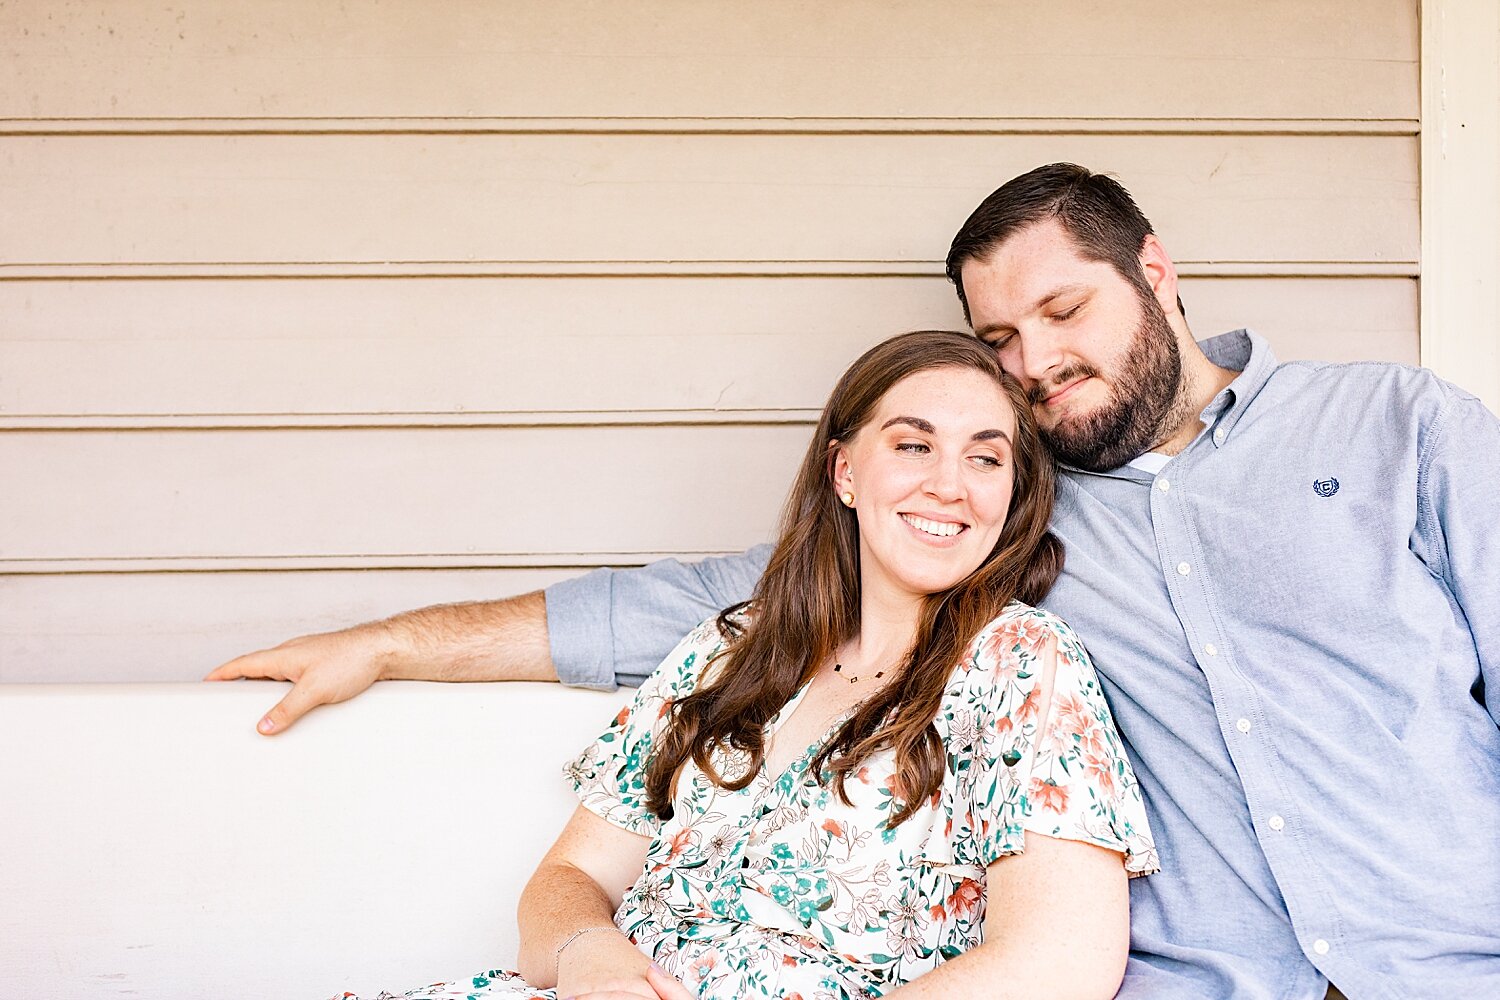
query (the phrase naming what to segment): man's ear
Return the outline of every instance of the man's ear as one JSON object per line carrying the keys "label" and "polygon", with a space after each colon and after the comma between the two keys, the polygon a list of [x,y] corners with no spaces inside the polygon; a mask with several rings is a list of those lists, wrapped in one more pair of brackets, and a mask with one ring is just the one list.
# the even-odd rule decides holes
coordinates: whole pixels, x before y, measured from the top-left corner
{"label": "man's ear", "polygon": [[1178,289],[1178,278],[1174,263],[1155,234],[1147,234],[1138,257],[1144,278],[1164,312],[1168,315],[1181,311]]}

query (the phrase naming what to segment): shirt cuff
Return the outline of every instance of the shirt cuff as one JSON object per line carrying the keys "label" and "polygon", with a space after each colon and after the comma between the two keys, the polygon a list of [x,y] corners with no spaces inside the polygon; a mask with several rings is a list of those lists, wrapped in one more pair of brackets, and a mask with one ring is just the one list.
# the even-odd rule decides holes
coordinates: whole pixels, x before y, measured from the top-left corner
{"label": "shirt cuff", "polygon": [[612,635],[610,627],[613,570],[605,568],[555,584],[545,589],[545,605],[551,655],[560,681],[565,685],[607,690],[616,689]]}

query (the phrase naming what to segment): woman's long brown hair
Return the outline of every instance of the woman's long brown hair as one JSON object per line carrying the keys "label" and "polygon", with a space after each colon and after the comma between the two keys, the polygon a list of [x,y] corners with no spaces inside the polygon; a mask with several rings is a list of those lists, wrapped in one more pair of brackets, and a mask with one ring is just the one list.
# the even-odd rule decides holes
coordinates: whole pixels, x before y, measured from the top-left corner
{"label": "woman's long brown hair", "polygon": [[[1063,546],[1048,530],[1055,489],[1055,465],[1040,440],[1025,394],[1016,381],[1002,371],[993,351],[971,336],[949,331],[920,331],[896,336],[867,351],[846,371],[831,394],[785,505],[778,544],[751,600],[754,609],[744,624],[731,607],[720,615],[717,624],[727,640],[708,682],[675,704],[650,762],[645,781],[649,808],[662,817],[671,816],[674,776],[689,757],[713,781],[731,790],[746,787],[764,762],[765,725],[840,645],[856,636],[860,623],[859,533],[855,512],[838,501],[831,470],[836,450],[870,420],[883,397],[896,383],[917,372],[947,368],[971,369],[985,374],[1004,390],[1018,420],[1013,453],[1014,485],[1006,522],[992,552],[966,579],[924,599],[913,644],[893,681],[859,706],[810,764],[812,772],[829,781],[846,804],[845,778],[876,751],[894,748],[899,807],[888,823],[897,826],[941,786],[945,751],[934,723],[948,679],[975,637],[1013,599],[1035,604],[1047,594],[1063,566]],[[713,751],[720,746],[749,754],[749,768],[737,779],[722,777],[710,762]]]}

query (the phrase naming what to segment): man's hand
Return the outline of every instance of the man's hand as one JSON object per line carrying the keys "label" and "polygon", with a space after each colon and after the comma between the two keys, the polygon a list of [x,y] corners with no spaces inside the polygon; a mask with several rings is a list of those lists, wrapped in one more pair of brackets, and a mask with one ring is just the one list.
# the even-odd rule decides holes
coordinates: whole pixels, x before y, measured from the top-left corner
{"label": "man's hand", "polygon": [[256,726],[263,735],[279,734],[316,706],[349,700],[382,679],[453,681],[558,681],[550,656],[544,593],[536,591],[502,600],[435,605],[339,631],[298,637],[275,647],[241,656],[220,666],[204,678],[211,681],[251,678],[293,681],[294,688]]}
{"label": "man's hand", "polygon": [[384,664],[393,653],[397,640],[386,623],[376,622],[349,629],[294,638],[275,647],[243,655],[220,666],[207,675],[204,680],[217,681],[250,678],[292,681],[295,687],[261,719],[256,729],[265,736],[281,733],[314,707],[345,701],[365,691],[383,675]]}

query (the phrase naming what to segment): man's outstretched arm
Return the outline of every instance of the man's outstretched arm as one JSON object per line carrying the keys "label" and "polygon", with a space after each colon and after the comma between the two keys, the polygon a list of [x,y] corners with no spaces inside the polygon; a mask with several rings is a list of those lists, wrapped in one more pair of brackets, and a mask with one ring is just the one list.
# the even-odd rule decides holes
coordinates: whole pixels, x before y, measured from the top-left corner
{"label": "man's outstretched arm", "polygon": [[239,656],[207,674],[206,681],[252,678],[293,681],[295,687],[258,722],[257,730],[266,736],[280,733],[316,706],[344,701],[363,692],[377,680],[398,679],[445,681],[528,680],[557,681],[549,647],[545,603],[541,590],[509,599],[430,606],[339,631],[297,637],[275,647]]}
{"label": "man's outstretched arm", "polygon": [[617,683],[638,684],[693,626],[718,610],[748,598],[768,559],[771,547],[762,545],[742,555],[706,559],[692,565],[667,559],[636,570],[599,570],[541,591],[503,600],[437,605],[339,631],[305,636],[231,660],[208,674],[206,680],[257,678],[293,681],[294,687],[257,725],[266,736],[282,732],[314,707],[349,700],[382,679],[449,681],[558,680],[571,685],[611,688]]}

